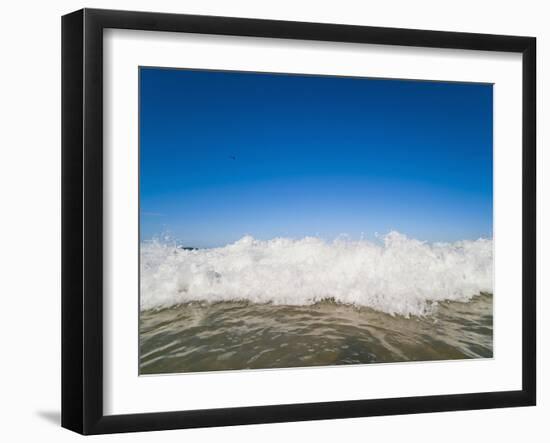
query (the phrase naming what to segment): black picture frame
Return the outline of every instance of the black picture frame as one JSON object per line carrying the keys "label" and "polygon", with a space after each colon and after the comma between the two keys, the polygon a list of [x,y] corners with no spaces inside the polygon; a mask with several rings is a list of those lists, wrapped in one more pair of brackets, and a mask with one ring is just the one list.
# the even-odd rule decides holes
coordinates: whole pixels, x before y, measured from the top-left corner
{"label": "black picture frame", "polygon": [[[62,426],[82,434],[96,434],[311,420],[509,407],[536,405],[536,72],[536,38],[525,37],[417,30],[205,16],[84,9],[63,16],[62,21]],[[523,76],[522,119],[523,181],[522,252],[522,390],[511,391],[311,403],[121,415],[103,415],[103,305],[102,292],[103,246],[102,149],[103,129],[103,30],[108,28],[326,41],[522,53]]]}

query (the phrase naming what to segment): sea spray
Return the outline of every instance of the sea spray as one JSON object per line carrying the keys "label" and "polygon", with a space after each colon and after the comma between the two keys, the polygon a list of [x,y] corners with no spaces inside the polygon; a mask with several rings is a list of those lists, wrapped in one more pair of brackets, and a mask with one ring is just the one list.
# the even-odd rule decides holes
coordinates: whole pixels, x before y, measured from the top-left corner
{"label": "sea spray", "polygon": [[409,238],[397,232],[390,232],[378,243],[363,240],[355,241],[343,238],[328,242],[316,237],[308,237],[301,239],[277,238],[265,241],[246,236],[234,243],[220,248],[186,250],[166,242],[154,241],[141,243],[141,283],[140,302],[141,310],[164,308],[193,301],[217,302],[243,300],[255,303],[270,303],[278,305],[309,305],[325,300],[367,307],[394,315],[426,315],[440,301],[466,301],[483,292],[493,293],[493,242],[489,239],[432,244]]}

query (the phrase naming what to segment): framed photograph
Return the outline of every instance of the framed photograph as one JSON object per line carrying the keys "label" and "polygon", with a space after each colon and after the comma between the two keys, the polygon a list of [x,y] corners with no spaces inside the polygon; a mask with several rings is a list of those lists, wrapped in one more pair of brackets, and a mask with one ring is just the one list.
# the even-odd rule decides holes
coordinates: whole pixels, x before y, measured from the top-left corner
{"label": "framed photograph", "polygon": [[92,434],[522,406],[536,403],[536,277],[535,38],[236,18],[84,9],[62,17],[62,426],[83,434]]}

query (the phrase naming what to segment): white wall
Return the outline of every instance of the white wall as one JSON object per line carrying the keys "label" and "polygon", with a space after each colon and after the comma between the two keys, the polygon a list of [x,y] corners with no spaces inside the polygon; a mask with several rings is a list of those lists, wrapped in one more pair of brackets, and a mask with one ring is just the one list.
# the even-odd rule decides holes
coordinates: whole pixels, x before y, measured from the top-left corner
{"label": "white wall", "polygon": [[[83,6],[310,21],[537,36],[538,40],[538,97],[539,153],[550,121],[550,95],[541,80],[550,76],[550,41],[549,12],[542,1],[473,1],[447,2],[426,0],[375,2],[343,0],[332,2],[290,0],[260,1],[189,0],[185,2],[147,1],[142,0],[18,2],[13,1],[2,4],[0,88],[0,236],[0,289],[2,298],[0,324],[0,435],[3,441],[71,441],[83,438],[59,427],[60,387],[60,16]],[[550,327],[541,321],[550,304],[545,298],[550,282],[547,275],[539,280],[539,407],[360,419],[120,435],[98,437],[93,441],[218,441],[330,441],[348,439],[437,442],[492,441],[549,441],[550,388],[545,376],[550,368],[548,345]],[[548,219],[549,199],[544,204],[540,195],[547,195],[549,179],[542,179],[543,172],[550,175],[549,156],[539,155],[539,227]],[[550,251],[547,232],[540,242],[539,256],[543,264]],[[545,272],[539,262],[539,274]]]}

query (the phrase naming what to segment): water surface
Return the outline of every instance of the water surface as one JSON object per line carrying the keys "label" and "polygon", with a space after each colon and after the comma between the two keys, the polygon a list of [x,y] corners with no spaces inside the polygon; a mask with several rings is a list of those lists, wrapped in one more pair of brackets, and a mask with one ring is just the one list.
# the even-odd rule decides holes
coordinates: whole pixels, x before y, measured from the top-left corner
{"label": "water surface", "polygon": [[216,302],[190,302],[163,309],[151,309],[140,312],[140,374],[152,374],[249,369],[303,367],[334,365],[486,358],[493,357],[493,296],[484,292],[467,302],[454,301],[437,303],[430,315],[408,317],[388,314],[368,308],[326,301],[306,306],[294,306],[242,301]]}

